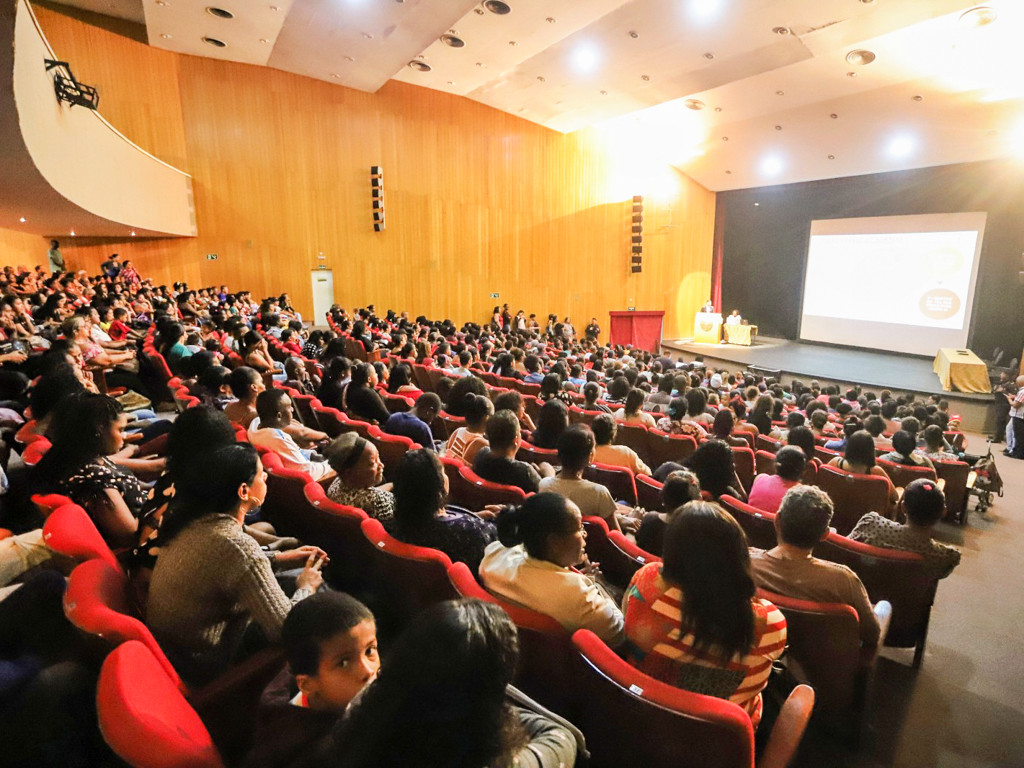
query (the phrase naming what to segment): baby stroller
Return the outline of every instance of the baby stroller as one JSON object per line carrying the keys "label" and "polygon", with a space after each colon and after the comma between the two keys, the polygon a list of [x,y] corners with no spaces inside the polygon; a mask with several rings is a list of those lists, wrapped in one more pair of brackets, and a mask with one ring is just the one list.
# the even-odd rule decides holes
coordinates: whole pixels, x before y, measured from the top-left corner
{"label": "baby stroller", "polygon": [[976,461],[973,466],[973,472],[975,476],[974,484],[969,488],[971,495],[977,496],[976,511],[983,513],[993,504],[993,495],[1003,496],[1003,483],[992,454],[990,440],[987,454]]}

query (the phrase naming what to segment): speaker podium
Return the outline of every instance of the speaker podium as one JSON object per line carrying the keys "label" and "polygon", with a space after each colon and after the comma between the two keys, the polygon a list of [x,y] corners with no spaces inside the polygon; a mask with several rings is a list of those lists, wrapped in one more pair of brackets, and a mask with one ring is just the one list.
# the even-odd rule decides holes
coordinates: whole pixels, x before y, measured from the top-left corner
{"label": "speaker podium", "polygon": [[721,340],[721,332],[723,320],[721,313],[696,312],[694,326],[694,343],[718,344]]}

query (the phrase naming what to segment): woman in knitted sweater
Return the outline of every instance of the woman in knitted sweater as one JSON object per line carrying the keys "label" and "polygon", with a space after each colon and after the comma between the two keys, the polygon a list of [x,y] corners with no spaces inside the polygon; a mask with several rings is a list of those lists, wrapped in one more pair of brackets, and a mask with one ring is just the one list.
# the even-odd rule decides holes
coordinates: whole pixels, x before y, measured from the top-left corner
{"label": "woman in knitted sweater", "polygon": [[[271,553],[273,561],[241,527],[247,513],[263,503],[266,495],[266,476],[256,450],[249,444],[234,444],[195,456],[176,484],[176,493],[161,527],[162,545],[151,580],[147,612],[148,625],[183,678],[191,684],[206,682],[228,668],[239,656],[259,645],[249,630],[254,623],[266,641],[276,641],[291,605],[316,591],[322,583],[321,569],[328,556],[317,547],[306,546],[286,552]],[[303,567],[290,600],[274,578],[273,567]]]}

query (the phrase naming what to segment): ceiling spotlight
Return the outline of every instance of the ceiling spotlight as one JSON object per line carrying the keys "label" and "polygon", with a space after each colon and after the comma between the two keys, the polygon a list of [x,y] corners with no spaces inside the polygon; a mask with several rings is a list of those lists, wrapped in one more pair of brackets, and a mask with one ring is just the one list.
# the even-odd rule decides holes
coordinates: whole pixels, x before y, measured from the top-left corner
{"label": "ceiling spotlight", "polygon": [[785,95],[783,90],[777,90],[775,93],[775,95],[779,96],[783,96]]}
{"label": "ceiling spotlight", "polygon": [[408,63],[409,67],[420,72],[429,72],[433,69],[430,65],[423,61],[417,60],[413,60]]}
{"label": "ceiling spotlight", "polygon": [[336,79],[340,79],[341,77],[342,76],[338,73],[330,73],[330,77]]}
{"label": "ceiling spotlight", "polygon": [[201,37],[203,42],[215,47],[220,48],[224,48],[228,45],[223,41],[219,39],[208,36]]}
{"label": "ceiling spotlight", "polygon": [[723,136],[722,139],[722,141],[729,141],[729,137],[727,136]]}
{"label": "ceiling spotlight", "polygon": [[448,80],[447,83],[448,86],[453,86],[455,85],[455,81]]}
{"label": "ceiling spotlight", "polygon": [[914,151],[916,147],[916,142],[912,136],[906,134],[902,134],[891,139],[886,149],[888,155],[894,159],[902,159],[911,155]]}
{"label": "ceiling spotlight", "polygon": [[510,13],[512,9],[509,5],[501,0],[485,0],[483,4],[483,8],[492,13],[498,15],[506,15]]}
{"label": "ceiling spotlight", "polygon": [[835,159],[835,155],[831,154],[830,154],[826,157],[830,160],[834,160]]}
{"label": "ceiling spotlight", "polygon": [[161,7],[165,7],[168,6],[168,2],[165,1],[167,0],[156,0],[156,5]]}
{"label": "ceiling spotlight", "polygon": [[851,71],[846,73],[847,77],[854,78],[858,75],[856,72]]}
{"label": "ceiling spotlight", "polygon": [[512,47],[516,47],[519,45],[517,41],[511,40],[513,41],[509,41],[508,45]]}
{"label": "ceiling spotlight", "polygon": [[269,5],[269,9],[274,12],[278,12],[280,10],[279,6],[275,5],[271,5],[270,7]]}
{"label": "ceiling spotlight", "polygon": [[367,40],[372,40],[374,36],[372,35],[374,34],[364,32],[363,34],[362,32],[362,37]]}
{"label": "ceiling spotlight", "polygon": [[465,41],[459,37],[452,34],[445,34],[440,37],[441,42],[450,47],[455,48],[463,48],[465,45]]}
{"label": "ceiling spotlight", "polygon": [[629,37],[633,39],[638,39],[640,35],[637,31],[633,30],[632,30],[628,32]]}
{"label": "ceiling spotlight", "polygon": [[693,98],[685,100],[684,104],[687,108],[692,110],[697,111],[701,110],[705,108],[705,103],[699,100]]}
{"label": "ceiling spotlight", "polygon": [[608,91],[604,90],[601,90],[599,95],[606,96],[608,95]]}
{"label": "ceiling spotlight", "polygon": [[590,43],[582,43],[575,48],[571,55],[571,60],[573,68],[578,72],[582,74],[587,74],[593,72],[599,67],[601,60],[600,52],[596,46]]}
{"label": "ceiling spotlight", "polygon": [[782,36],[788,36],[791,32],[788,27],[781,26],[777,26],[772,29],[772,31],[774,34]]}
{"label": "ceiling spotlight", "polygon": [[350,56],[351,55],[347,55],[343,57],[344,60],[348,62],[353,62],[355,61],[354,57]]}
{"label": "ceiling spotlight", "polygon": [[732,171],[731,170],[726,170],[724,174],[731,175]]}
{"label": "ceiling spotlight", "polygon": [[831,119],[838,119],[838,114],[836,113],[831,113],[830,116]]}
{"label": "ceiling spotlight", "polygon": [[546,17],[546,22],[552,24],[556,23],[556,19],[553,17],[548,16],[550,17]]}
{"label": "ceiling spotlight", "polygon": [[219,7],[209,6],[205,9],[208,13],[218,18],[225,19],[234,19],[234,14],[230,11]]}
{"label": "ceiling spotlight", "polygon": [[262,44],[268,44],[269,42],[269,40],[265,38],[260,38],[259,41]]}
{"label": "ceiling spotlight", "polygon": [[707,60],[713,60],[715,55],[711,52],[707,52],[703,54],[703,58]]}
{"label": "ceiling spotlight", "polygon": [[922,95],[913,95],[912,100],[916,102],[920,102],[924,100]]}
{"label": "ceiling spotlight", "polygon": [[858,49],[848,52],[845,58],[848,63],[855,66],[863,66],[872,63],[876,58],[876,54],[870,50],[864,49]]}
{"label": "ceiling spotlight", "polygon": [[716,112],[722,112],[722,107],[715,107],[714,110]]}
{"label": "ceiling spotlight", "polygon": [[766,176],[775,176],[782,172],[784,165],[782,158],[777,155],[770,155],[763,158],[759,165],[760,172]]}
{"label": "ceiling spotlight", "polygon": [[978,6],[962,13],[959,18],[960,23],[969,28],[979,28],[991,24],[998,18],[998,14],[993,8],[986,6]]}
{"label": "ceiling spotlight", "polygon": [[20,223],[26,223],[26,221],[27,221],[25,217],[22,217],[19,219]]}
{"label": "ceiling spotlight", "polygon": [[161,36],[162,39],[171,39],[173,35],[166,33],[162,33]]}
{"label": "ceiling spotlight", "polygon": [[76,234],[74,230],[71,230],[70,232],[70,236],[76,236]]}
{"label": "ceiling spotlight", "polygon": [[645,74],[642,74],[641,77],[642,81],[648,82],[651,79],[649,75]]}
{"label": "ceiling spotlight", "polygon": [[717,14],[721,9],[722,4],[721,0],[690,0],[690,8],[691,14],[699,19],[709,19]]}
{"label": "ceiling spotlight", "polygon": [[485,66],[483,62],[476,62],[475,65],[476,67],[481,68],[485,68]]}
{"label": "ceiling spotlight", "polygon": [[780,125],[775,125],[774,128],[777,131],[782,131],[782,126]]}
{"label": "ceiling spotlight", "polygon": [[542,82],[546,82],[546,78],[543,76],[537,76],[537,81]]}
{"label": "ceiling spotlight", "polygon": [[130,235],[131,237],[135,237],[136,236],[136,232],[134,231],[130,231]]}

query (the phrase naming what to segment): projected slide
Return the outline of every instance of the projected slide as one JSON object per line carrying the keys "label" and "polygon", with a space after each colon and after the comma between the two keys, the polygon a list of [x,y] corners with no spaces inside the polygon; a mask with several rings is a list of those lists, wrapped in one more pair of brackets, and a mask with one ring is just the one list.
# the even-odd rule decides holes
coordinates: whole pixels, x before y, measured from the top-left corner
{"label": "projected slide", "polygon": [[808,340],[933,356],[939,347],[962,347],[966,345],[986,213],[949,214],[812,221],[806,266],[800,337]]}

